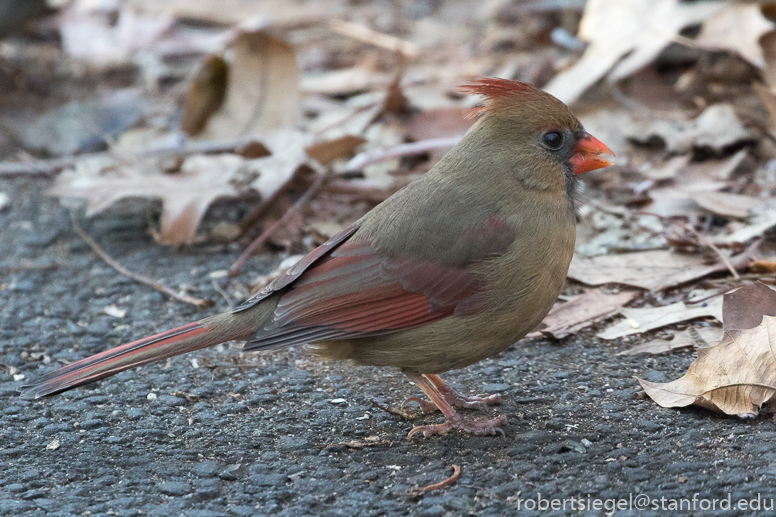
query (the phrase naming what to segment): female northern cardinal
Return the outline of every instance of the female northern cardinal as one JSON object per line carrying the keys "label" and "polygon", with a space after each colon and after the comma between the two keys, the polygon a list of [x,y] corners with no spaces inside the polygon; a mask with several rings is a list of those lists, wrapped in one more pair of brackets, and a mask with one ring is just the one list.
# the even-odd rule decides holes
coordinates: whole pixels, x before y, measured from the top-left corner
{"label": "female northern cardinal", "polygon": [[475,407],[501,402],[499,396],[461,397],[435,374],[472,364],[506,349],[539,324],[560,294],[574,249],[576,175],[612,164],[598,155],[612,151],[586,131],[564,103],[529,84],[501,79],[482,79],[465,87],[465,91],[487,97],[480,117],[460,143],[431,170],[309,254],[255,296],[231,311],[118,347],[71,364],[22,386],[23,397],[36,398],[73,388],[133,367],[232,340],[246,340],[245,350],[258,350],[314,343],[323,356],[371,365],[399,367],[431,400],[414,399],[426,410],[439,408],[446,418],[443,424],[416,427],[409,433],[442,434],[455,427],[477,435],[496,434],[506,417],[474,422],[461,417],[452,406]]}

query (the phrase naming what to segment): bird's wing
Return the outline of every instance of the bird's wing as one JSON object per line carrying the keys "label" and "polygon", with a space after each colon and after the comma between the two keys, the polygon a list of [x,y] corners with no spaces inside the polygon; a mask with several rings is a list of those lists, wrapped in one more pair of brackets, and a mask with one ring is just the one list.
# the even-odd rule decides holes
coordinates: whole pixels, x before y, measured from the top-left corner
{"label": "bird's wing", "polygon": [[348,228],[314,251],[265,289],[259,297],[243,305],[251,306],[274,292],[282,291],[273,319],[246,344],[246,350],[273,348],[326,340],[336,340],[383,334],[418,326],[455,315],[475,313],[480,303],[481,283],[472,267],[479,261],[504,250],[515,239],[503,223],[492,216],[477,223],[464,223],[450,247],[460,245],[462,240],[471,240],[469,244],[479,250],[464,261],[446,261],[443,247],[440,260],[419,257],[414,254],[379,249],[359,233],[357,226]]}

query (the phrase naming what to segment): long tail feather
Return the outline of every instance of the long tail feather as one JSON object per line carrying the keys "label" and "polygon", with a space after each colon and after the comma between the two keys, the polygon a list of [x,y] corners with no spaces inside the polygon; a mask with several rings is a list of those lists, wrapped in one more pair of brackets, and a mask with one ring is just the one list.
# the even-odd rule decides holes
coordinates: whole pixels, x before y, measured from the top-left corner
{"label": "long tail feather", "polygon": [[125,370],[192,351],[212,346],[235,339],[248,339],[264,322],[266,310],[258,306],[254,310],[236,315],[228,313],[215,316],[198,322],[192,323],[133,342],[122,345],[73,363],[33,380],[20,388],[22,398],[35,399],[60,392],[114,375]]}

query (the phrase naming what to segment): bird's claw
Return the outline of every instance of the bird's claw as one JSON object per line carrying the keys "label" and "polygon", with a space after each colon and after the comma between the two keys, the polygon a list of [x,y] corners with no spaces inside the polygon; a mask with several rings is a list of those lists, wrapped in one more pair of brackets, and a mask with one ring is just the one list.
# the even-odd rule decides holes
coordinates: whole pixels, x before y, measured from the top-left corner
{"label": "bird's claw", "polygon": [[[489,406],[502,404],[502,397],[498,394],[479,396],[464,396],[452,391],[452,393],[443,393],[445,400],[452,406],[462,408],[484,410]],[[425,398],[417,397],[411,397],[402,402],[402,409],[408,402],[417,402],[420,408],[423,413],[429,413],[440,410],[432,401]]]}
{"label": "bird's claw", "polygon": [[495,435],[500,434],[505,437],[504,431],[498,426],[506,424],[507,420],[506,415],[500,415],[493,419],[472,421],[464,419],[456,414],[456,419],[448,420],[441,424],[416,426],[410,431],[407,438],[410,439],[417,433],[422,432],[425,437],[444,434],[453,429],[459,429],[467,433],[477,436]]}

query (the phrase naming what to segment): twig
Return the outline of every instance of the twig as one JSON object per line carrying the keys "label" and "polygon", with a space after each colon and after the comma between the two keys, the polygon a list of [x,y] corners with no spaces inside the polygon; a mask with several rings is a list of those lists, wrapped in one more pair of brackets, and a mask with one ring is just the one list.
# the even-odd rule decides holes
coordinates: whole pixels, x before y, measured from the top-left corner
{"label": "twig", "polygon": [[255,251],[269,239],[277,229],[281,227],[289,221],[292,215],[299,211],[317,192],[330,175],[329,168],[323,172],[319,172],[316,179],[295,204],[290,207],[283,216],[268,228],[251,243],[232,265],[229,270],[229,275],[232,277],[236,276],[249,258],[253,255]]}
{"label": "twig", "polygon": [[413,420],[417,417],[414,414],[407,412],[402,409],[398,409],[392,406],[380,403],[372,398],[371,402],[373,406],[386,412],[397,415],[407,420]]}
{"label": "twig", "polygon": [[330,20],[328,26],[329,29],[344,36],[352,38],[359,41],[389,50],[399,52],[408,57],[413,58],[419,56],[419,51],[416,45],[408,41],[386,34],[375,31],[364,26],[342,20]]}
{"label": "twig", "polygon": [[234,305],[231,299],[226,291],[222,289],[218,282],[215,278],[212,278],[211,281],[214,288],[225,300],[227,303],[230,311],[234,309]]}
{"label": "twig", "polygon": [[287,188],[291,182],[290,180],[286,182],[259,205],[254,211],[241,219],[238,225],[239,229],[239,234],[238,238],[242,237],[247,232],[260,220],[266,215],[280,196],[285,193]]}
{"label": "twig", "polygon": [[7,272],[13,272],[24,271],[37,270],[58,269],[61,265],[57,263],[53,262],[49,264],[40,265],[32,264],[26,264],[7,266],[0,266],[0,270],[3,270]]}
{"label": "twig", "polygon": [[417,496],[426,494],[430,492],[442,489],[452,485],[459,479],[461,473],[461,469],[458,465],[452,464],[453,474],[449,477],[441,482],[429,485],[425,487],[415,487],[410,491],[410,495]]}
{"label": "twig", "polygon": [[128,270],[105,252],[80,226],[74,213],[70,212],[74,230],[85,243],[99,256],[108,264],[121,274],[138,282],[152,287],[157,290],[173,298],[183,302],[191,304],[200,308],[208,308],[214,306],[214,302],[210,300],[200,299],[177,293],[172,289],[159,282]]}
{"label": "twig", "polygon": [[420,154],[439,149],[443,149],[453,147],[460,141],[462,137],[448,137],[423,140],[416,142],[402,144],[392,147],[368,150],[360,153],[350,160],[346,166],[346,171],[352,172],[361,170],[364,166],[396,157],[408,156]]}
{"label": "twig", "polygon": [[[724,265],[731,273],[735,280],[740,280],[740,276],[735,267],[730,260],[716,245],[690,225],[678,220],[649,212],[639,211],[638,214],[653,216],[659,218],[660,220],[676,224],[693,234],[697,238],[700,245],[709,248],[717,255]],[[754,243],[744,252],[735,257],[740,259],[745,255],[751,255],[758,247],[762,239]],[[607,213],[613,213],[598,204],[590,204],[600,210]],[[613,215],[623,216],[623,215],[614,213]]]}
{"label": "twig", "polygon": [[341,445],[345,446],[349,448],[358,449],[368,447],[372,447],[386,445],[392,446],[393,442],[386,440],[381,440],[383,441],[369,442],[352,441],[346,442],[341,442],[337,444],[331,444],[334,445]]}
{"label": "twig", "polygon": [[736,281],[740,279],[740,277],[738,273],[731,263],[728,257],[723,254],[716,245],[714,245],[711,241],[701,234],[691,226],[678,221],[676,222],[685,229],[691,232],[698,240],[701,245],[708,247],[718,256],[726,267],[731,273]]}
{"label": "twig", "polygon": [[383,188],[361,185],[352,180],[347,181],[334,179],[325,184],[322,188],[323,191],[333,194],[349,195],[351,199],[362,200],[378,203],[383,201],[395,192],[399,188]]}

